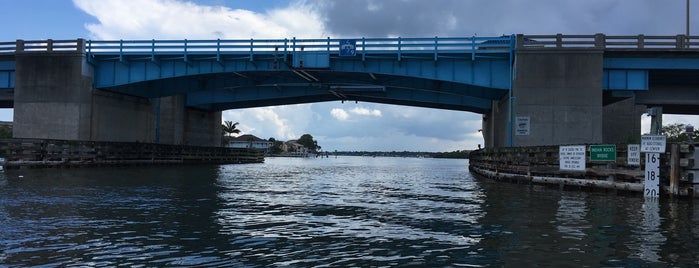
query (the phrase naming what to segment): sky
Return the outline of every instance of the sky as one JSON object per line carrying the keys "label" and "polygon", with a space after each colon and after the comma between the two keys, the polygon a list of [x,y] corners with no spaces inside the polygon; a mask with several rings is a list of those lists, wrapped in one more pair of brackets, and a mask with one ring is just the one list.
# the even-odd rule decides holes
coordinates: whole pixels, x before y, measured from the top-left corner
{"label": "sky", "polygon": [[[322,0],[198,0],[0,0],[0,41],[84,38],[98,40],[121,39],[178,39],[321,38],[476,36],[499,36],[505,34],[587,34],[604,33],[610,35],[674,35],[685,33],[685,0],[401,0],[360,0],[344,1]],[[230,110],[223,111],[223,120],[239,122],[238,128],[245,134],[251,134],[264,139],[273,137],[279,140],[295,139],[306,133],[311,134],[326,151],[449,151],[474,149],[484,141],[480,133],[482,115],[474,113],[358,102],[337,102]],[[664,124],[681,123],[699,126],[699,116],[664,115]],[[12,121],[12,109],[0,109],[0,121]],[[643,115],[642,132],[648,132],[650,119]],[[699,19],[691,19],[692,34],[699,30]],[[699,2],[691,6],[691,14],[699,14]]]}

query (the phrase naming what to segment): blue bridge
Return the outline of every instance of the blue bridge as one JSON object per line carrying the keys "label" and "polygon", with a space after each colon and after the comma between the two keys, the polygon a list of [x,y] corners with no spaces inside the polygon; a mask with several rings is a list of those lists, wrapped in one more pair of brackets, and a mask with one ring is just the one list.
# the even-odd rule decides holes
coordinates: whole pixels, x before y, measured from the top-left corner
{"label": "blue bridge", "polygon": [[174,144],[219,145],[221,111],[230,109],[330,101],[360,101],[466,111],[483,114],[483,129],[486,146],[512,146],[581,143],[617,142],[640,134],[640,115],[650,107],[666,113],[697,114],[699,110],[699,92],[696,88],[699,74],[699,44],[696,37],[678,36],[648,36],[560,35],[546,36],[513,35],[500,37],[309,39],[243,40],[43,40],[0,43],[0,107],[15,108],[14,137],[90,140],[156,142]]}

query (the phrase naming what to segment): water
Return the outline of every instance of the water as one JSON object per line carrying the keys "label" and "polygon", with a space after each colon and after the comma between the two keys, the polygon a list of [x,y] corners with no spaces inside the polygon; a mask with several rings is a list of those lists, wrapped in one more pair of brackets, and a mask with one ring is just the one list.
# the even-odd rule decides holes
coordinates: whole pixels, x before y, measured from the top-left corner
{"label": "water", "polygon": [[321,267],[388,267],[392,266],[435,267],[533,267],[638,267],[699,266],[699,211],[692,200],[647,202],[641,197],[601,193],[562,191],[545,187],[497,183],[475,179],[468,173],[466,160],[398,158],[340,157],[322,159],[268,158],[264,164],[172,167],[147,167],[8,171],[0,176],[0,266],[130,266]]}

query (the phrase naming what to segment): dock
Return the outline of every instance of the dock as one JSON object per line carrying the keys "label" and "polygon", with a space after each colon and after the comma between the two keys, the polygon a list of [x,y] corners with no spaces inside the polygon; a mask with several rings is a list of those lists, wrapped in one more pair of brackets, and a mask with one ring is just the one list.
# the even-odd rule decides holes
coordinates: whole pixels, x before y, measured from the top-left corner
{"label": "dock", "polygon": [[264,162],[264,153],[260,150],[241,148],[212,147],[157,144],[153,143],[121,142],[77,141],[40,139],[0,139],[0,156],[4,158],[3,169],[38,168],[68,168],[106,166],[146,165],[208,164],[223,164],[260,163]]}
{"label": "dock", "polygon": [[[470,153],[469,158],[469,170],[480,177],[498,181],[529,184],[538,184],[558,186],[562,189],[599,189],[642,193],[644,189],[645,165],[645,154],[641,153],[638,164],[629,164],[627,144],[616,144],[616,153],[610,160],[600,161],[590,159],[590,145],[585,145],[584,169],[576,171],[561,169],[559,156],[560,146],[509,147],[503,148],[489,148],[477,150]],[[699,167],[699,163],[694,164],[699,152],[695,145],[683,144],[668,144],[666,152],[660,155],[660,191],[672,196],[680,196],[699,197]]]}

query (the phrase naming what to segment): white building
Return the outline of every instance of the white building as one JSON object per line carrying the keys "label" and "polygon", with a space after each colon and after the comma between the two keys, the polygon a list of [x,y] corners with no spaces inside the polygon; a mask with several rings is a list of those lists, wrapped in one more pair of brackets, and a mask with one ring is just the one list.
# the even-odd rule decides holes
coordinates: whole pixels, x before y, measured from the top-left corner
{"label": "white building", "polygon": [[226,144],[226,147],[233,148],[246,148],[261,149],[267,151],[273,146],[273,142],[266,140],[261,139],[253,135],[247,134],[241,136],[230,138]]}

